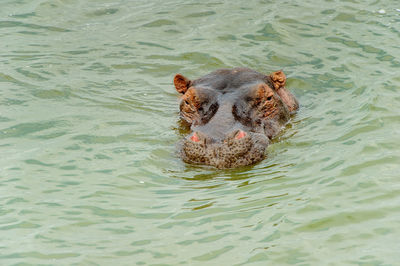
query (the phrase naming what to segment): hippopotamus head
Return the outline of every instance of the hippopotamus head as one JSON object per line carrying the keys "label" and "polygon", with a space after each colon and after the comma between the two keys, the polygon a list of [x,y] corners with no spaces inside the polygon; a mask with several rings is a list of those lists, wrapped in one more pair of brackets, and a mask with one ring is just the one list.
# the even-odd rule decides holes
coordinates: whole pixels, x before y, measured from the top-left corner
{"label": "hippopotamus head", "polygon": [[282,71],[274,72],[269,76],[247,68],[235,68],[233,69],[220,69],[195,80],[191,80],[178,73],[174,78],[174,84],[178,92],[182,94],[180,106],[180,115],[192,131],[180,144],[180,153],[183,160],[190,163],[211,165],[220,168],[230,168],[252,164],[261,160],[265,157],[266,149],[271,138],[277,135],[283,126],[289,119],[291,114],[295,112],[299,106],[297,100],[285,87],[286,77]]}

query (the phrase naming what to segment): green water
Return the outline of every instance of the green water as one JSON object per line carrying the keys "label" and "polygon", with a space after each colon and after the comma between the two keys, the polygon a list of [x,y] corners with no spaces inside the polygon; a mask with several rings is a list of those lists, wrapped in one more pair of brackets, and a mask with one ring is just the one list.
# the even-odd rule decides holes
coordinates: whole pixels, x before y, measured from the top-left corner
{"label": "green water", "polygon": [[[387,0],[308,1],[154,1],[2,0],[0,6],[0,265],[283,265],[400,265],[400,16],[400,2]],[[178,72],[194,79],[215,69],[235,66],[248,67],[267,73],[283,68],[288,77],[288,88],[294,92],[301,104],[301,109],[284,131],[268,149],[268,158],[254,166],[230,170],[218,170],[185,164],[176,155],[176,144],[185,134],[179,130],[178,97],[171,80]]]}

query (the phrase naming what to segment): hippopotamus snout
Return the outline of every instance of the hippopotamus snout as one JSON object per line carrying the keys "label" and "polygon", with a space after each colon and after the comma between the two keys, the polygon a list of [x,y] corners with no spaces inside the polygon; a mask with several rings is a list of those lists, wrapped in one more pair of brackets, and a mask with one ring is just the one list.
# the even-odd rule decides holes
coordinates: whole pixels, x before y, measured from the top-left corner
{"label": "hippopotamus snout", "polygon": [[240,129],[236,129],[227,134],[224,134],[223,138],[218,137],[216,136],[210,135],[201,131],[195,131],[187,138],[191,141],[198,143],[210,144],[218,142],[221,142],[228,143],[235,139],[236,140],[241,140],[243,141],[249,137],[248,135],[249,134],[244,131]]}
{"label": "hippopotamus snout", "polygon": [[220,168],[228,168],[252,164],[263,159],[265,157],[266,149],[269,143],[269,139],[263,134],[248,132],[238,129],[228,133],[222,138],[214,137],[206,134],[200,131],[196,131],[183,140],[181,152],[182,157],[185,161],[195,163],[211,165]]}

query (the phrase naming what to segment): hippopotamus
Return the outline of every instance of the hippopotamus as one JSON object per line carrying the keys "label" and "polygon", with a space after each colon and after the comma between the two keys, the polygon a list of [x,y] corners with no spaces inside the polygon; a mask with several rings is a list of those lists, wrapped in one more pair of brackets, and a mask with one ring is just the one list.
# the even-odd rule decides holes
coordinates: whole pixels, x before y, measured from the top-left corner
{"label": "hippopotamus", "polygon": [[197,79],[192,80],[180,74],[176,74],[173,81],[176,89],[181,95],[180,110],[180,118],[190,129],[190,134],[183,139],[178,146],[180,156],[186,163],[209,165],[218,168],[231,168],[253,164],[265,159],[266,151],[271,139],[275,137],[298,109],[299,103],[293,94],[285,87],[286,77],[283,71],[277,71],[267,75],[248,68],[234,68],[232,69],[219,69]]}

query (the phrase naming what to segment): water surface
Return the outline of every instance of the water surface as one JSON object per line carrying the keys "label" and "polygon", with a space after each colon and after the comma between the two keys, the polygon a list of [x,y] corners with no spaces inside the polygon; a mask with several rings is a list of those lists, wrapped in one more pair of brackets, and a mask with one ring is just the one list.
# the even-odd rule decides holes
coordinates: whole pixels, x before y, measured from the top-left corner
{"label": "water surface", "polygon": [[[285,265],[397,265],[399,260],[400,239],[400,114],[400,4],[396,1],[230,1],[147,1],[7,0],[0,3],[0,264],[57,265]],[[247,67],[266,73],[282,69],[288,76],[288,87],[300,100],[301,110],[268,149],[268,158],[256,165],[230,170],[217,170],[183,163],[176,154],[175,143],[185,135],[179,128],[178,106],[179,98],[172,84],[172,77],[179,72],[193,79],[216,69],[236,66]]]}

